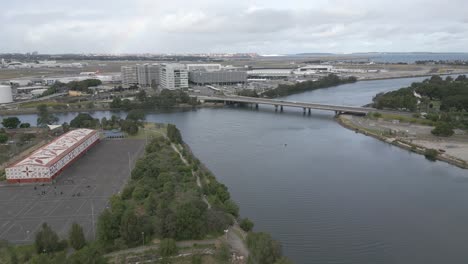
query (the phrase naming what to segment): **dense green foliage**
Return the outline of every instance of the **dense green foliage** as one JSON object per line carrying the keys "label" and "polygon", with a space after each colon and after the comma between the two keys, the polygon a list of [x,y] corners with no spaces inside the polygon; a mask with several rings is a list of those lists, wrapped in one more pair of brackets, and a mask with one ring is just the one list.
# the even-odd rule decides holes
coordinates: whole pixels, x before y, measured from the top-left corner
{"label": "dense green foliage", "polygon": [[424,155],[428,160],[435,161],[438,155],[438,151],[435,149],[426,149]]}
{"label": "dense green foliage", "polygon": [[243,218],[245,219],[242,219],[240,223],[240,226],[244,231],[248,232],[252,231],[253,227],[254,227],[254,223],[249,219],[247,218]]}
{"label": "dense green foliage", "polygon": [[70,123],[70,127],[75,128],[89,128],[93,129],[99,127],[99,119],[94,119],[90,114],[86,113],[79,113]]}
{"label": "dense green foliage", "polygon": [[80,250],[82,248],[86,245],[86,241],[82,227],[76,223],[73,223],[69,232],[69,242],[72,247],[76,250]]}
{"label": "dense green foliage", "polygon": [[448,137],[453,135],[454,133],[453,128],[449,123],[445,122],[437,122],[435,128],[430,132],[433,134],[437,136]]}
{"label": "dense green foliage", "polygon": [[18,128],[21,122],[17,117],[7,117],[9,118],[4,118],[2,121],[2,125],[6,128],[13,129]]}
{"label": "dense green foliage", "polygon": [[415,111],[417,106],[417,98],[413,95],[413,90],[408,88],[403,88],[405,89],[401,89],[383,94],[378,94],[374,99],[374,106],[379,109],[387,108],[404,110]]}
{"label": "dense green foliage", "polygon": [[105,117],[101,119],[101,127],[105,130],[111,130],[118,129],[131,135],[134,135],[138,133],[139,129],[143,124],[141,121],[134,120],[130,118],[125,119],[125,120],[120,118],[120,117],[114,115],[109,119],[105,118]]}
{"label": "dense green foliage", "polygon": [[0,144],[3,144],[7,142],[9,138],[7,134],[5,133],[0,133]]}
{"label": "dense green foliage", "polygon": [[171,142],[178,144],[181,144],[182,142],[182,138],[180,132],[175,125],[171,124],[168,124],[167,127],[167,135]]}
{"label": "dense green foliage", "polygon": [[142,121],[145,120],[145,115],[146,115],[144,111],[140,109],[135,109],[130,111],[129,111],[126,118],[128,120],[138,121]]}
{"label": "dense green foliage", "polygon": [[308,81],[299,83],[292,85],[279,85],[277,88],[268,90],[263,93],[264,96],[271,98],[281,97],[293,94],[300,93],[307,91],[310,91],[322,88],[325,88],[347,83],[352,83],[357,81],[356,77],[351,77],[343,79],[334,74],[331,74],[316,81]]}
{"label": "dense green foliage", "polygon": [[59,241],[59,238],[57,234],[49,227],[47,223],[43,223],[41,229],[36,235],[35,239],[35,243],[34,243],[36,251],[38,254],[43,253],[52,253],[54,252],[63,250],[65,248],[64,244]]}
{"label": "dense green foliage", "polygon": [[150,240],[155,237],[162,239],[169,238],[177,240],[200,239],[209,234],[222,234],[224,229],[232,223],[227,211],[215,206],[210,210],[203,201],[201,193],[191,172],[191,166],[184,165],[177,153],[171,148],[170,141],[164,138],[155,138],[146,148],[146,154],[137,162],[131,175],[131,179],[120,195],[111,198],[111,206],[103,212],[98,221],[97,236],[98,241],[104,248],[113,249],[142,244],[142,231],[146,239]]}
{"label": "dense green foliage", "polygon": [[114,98],[110,105],[111,109],[123,109],[128,111],[134,109],[140,109],[151,110],[163,108],[170,108],[175,106],[179,104],[183,104],[196,105],[196,99],[189,97],[188,93],[181,90],[169,90],[165,89],[158,95],[151,96],[147,96],[145,92],[140,91],[137,95],[135,101],[131,101],[127,99]]}
{"label": "dense green foliage", "polygon": [[274,263],[281,258],[281,248],[280,244],[276,241],[272,239],[270,235],[262,232],[256,233],[250,232],[247,237],[247,246],[249,250],[250,254],[248,260],[248,264],[269,264]]}
{"label": "dense green foliage", "polygon": [[37,123],[38,127],[44,127],[48,125],[54,124],[54,123],[58,122],[59,118],[54,115],[48,111],[47,105],[43,105],[40,105],[37,107],[38,113]]}
{"label": "dense green foliage", "polygon": [[19,127],[22,128],[30,128],[31,127],[30,123],[21,123]]}
{"label": "dense green foliage", "polygon": [[162,257],[166,257],[171,256],[177,254],[178,250],[176,243],[177,242],[173,239],[168,238],[161,240],[159,247],[159,252]]}
{"label": "dense green foliage", "polygon": [[245,89],[243,89],[239,91],[238,90],[237,95],[241,96],[254,97],[259,97],[259,96],[255,90]]}
{"label": "dense green foliage", "polygon": [[378,108],[403,109],[414,111],[418,109],[417,101],[418,101],[413,92],[420,94],[423,97],[421,101],[421,111],[426,111],[431,110],[435,102],[440,102],[440,110],[445,112],[452,111],[468,111],[468,79],[465,75],[461,75],[454,79],[449,76],[445,80],[436,75],[419,83],[412,83],[410,87],[399,89],[399,90],[377,95],[374,99],[374,106]]}

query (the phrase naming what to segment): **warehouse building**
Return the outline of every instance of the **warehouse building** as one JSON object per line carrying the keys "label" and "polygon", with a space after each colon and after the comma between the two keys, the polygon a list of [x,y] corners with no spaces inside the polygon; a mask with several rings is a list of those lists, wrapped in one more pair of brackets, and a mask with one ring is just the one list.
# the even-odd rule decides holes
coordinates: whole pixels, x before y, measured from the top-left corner
{"label": "warehouse building", "polygon": [[23,183],[46,182],[50,182],[59,175],[62,171],[85,153],[86,151],[99,142],[99,134],[96,130],[86,129],[75,129],[57,138],[50,143],[40,148],[24,159],[6,168],[6,177],[8,183]]}
{"label": "warehouse building", "polygon": [[207,71],[220,71],[222,68],[221,64],[186,64],[187,69],[189,72],[194,71],[200,71],[198,70]]}
{"label": "warehouse building", "polygon": [[245,83],[247,80],[247,72],[243,71],[214,71],[210,72],[206,71],[194,71],[189,73],[189,78],[190,82],[198,85],[213,84],[222,84],[227,85],[232,84]]}

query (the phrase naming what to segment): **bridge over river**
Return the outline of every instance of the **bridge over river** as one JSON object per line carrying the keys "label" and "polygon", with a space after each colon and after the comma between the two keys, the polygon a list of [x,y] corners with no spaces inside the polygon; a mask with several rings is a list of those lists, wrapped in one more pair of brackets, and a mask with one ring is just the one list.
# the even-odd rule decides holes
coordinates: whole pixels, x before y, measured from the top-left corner
{"label": "bridge over river", "polygon": [[314,103],[301,102],[278,100],[272,99],[260,98],[237,96],[197,96],[198,101],[222,102],[226,104],[238,103],[253,104],[257,109],[259,104],[269,105],[273,105],[277,111],[283,111],[283,107],[288,107],[303,108],[304,112],[308,111],[310,113],[312,109],[333,111],[337,114],[342,114],[346,113],[348,114],[365,115],[371,112],[388,112],[386,111],[382,111],[374,108],[366,107],[349,106]]}

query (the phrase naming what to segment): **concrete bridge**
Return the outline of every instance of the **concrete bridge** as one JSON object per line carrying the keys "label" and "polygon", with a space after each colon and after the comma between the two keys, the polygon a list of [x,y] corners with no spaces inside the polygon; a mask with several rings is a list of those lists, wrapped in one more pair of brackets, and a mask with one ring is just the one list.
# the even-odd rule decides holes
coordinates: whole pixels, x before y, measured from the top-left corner
{"label": "concrete bridge", "polygon": [[342,114],[349,113],[347,114],[365,115],[371,112],[381,112],[374,108],[360,107],[337,105],[324,104],[289,101],[270,99],[249,97],[237,96],[197,96],[199,101],[222,102],[226,104],[242,103],[254,105],[257,109],[259,104],[269,105],[273,105],[276,111],[283,111],[283,107],[289,107],[302,108],[305,114],[307,110],[310,115],[312,109],[333,111],[337,114]]}

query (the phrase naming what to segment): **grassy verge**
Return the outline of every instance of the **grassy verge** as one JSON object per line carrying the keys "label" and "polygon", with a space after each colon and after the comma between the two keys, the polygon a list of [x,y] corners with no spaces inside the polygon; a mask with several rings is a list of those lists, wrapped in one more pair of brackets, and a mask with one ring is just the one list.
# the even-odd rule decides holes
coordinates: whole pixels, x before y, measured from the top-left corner
{"label": "grassy verge", "polygon": [[381,118],[386,121],[389,121],[398,120],[401,122],[424,125],[430,126],[434,126],[435,122],[432,121],[427,119],[422,118],[405,116],[396,114],[390,114],[384,113],[386,114],[377,113],[369,113],[368,118],[376,120],[380,118]]}

